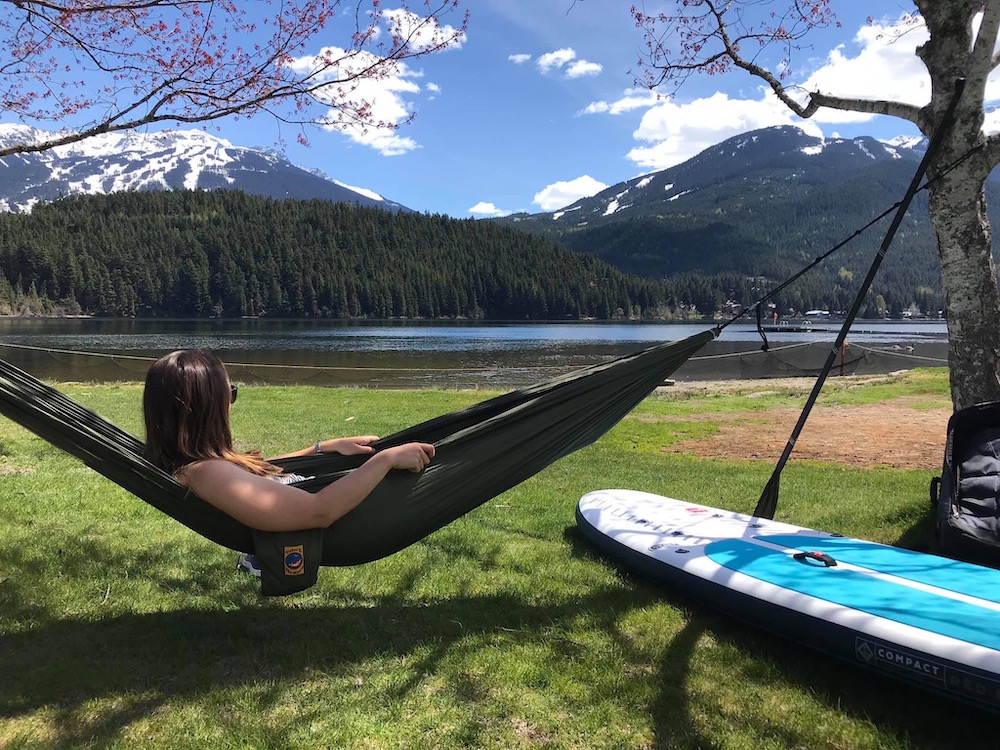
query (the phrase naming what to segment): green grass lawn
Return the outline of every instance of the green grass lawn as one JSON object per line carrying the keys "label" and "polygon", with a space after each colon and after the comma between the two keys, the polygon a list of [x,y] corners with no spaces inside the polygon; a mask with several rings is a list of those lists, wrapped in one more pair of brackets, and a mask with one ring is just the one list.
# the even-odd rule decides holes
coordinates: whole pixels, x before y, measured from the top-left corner
{"label": "green grass lawn", "polygon": [[[291,598],[261,599],[254,579],[234,572],[235,554],[199,537],[5,419],[0,421],[0,748],[747,748],[997,748],[995,718],[842,663],[739,622],[616,568],[594,552],[575,530],[574,507],[581,494],[597,488],[628,487],[749,512],[771,472],[772,463],[707,460],[659,451],[686,430],[712,431],[716,424],[671,422],[669,417],[802,403],[805,394],[676,398],[667,394],[649,398],[607,436],[402,553],[361,567],[322,570],[318,586]],[[232,412],[239,445],[275,453],[339,434],[384,434],[487,396],[472,392],[246,387]],[[860,469],[793,459],[783,476],[779,519],[890,543],[927,544],[930,532],[927,486],[931,472]],[[127,429],[141,435],[139,385],[71,385],[62,389]],[[872,403],[902,394],[947,399],[947,374],[935,369],[910,373],[891,385],[830,391],[838,403]]]}

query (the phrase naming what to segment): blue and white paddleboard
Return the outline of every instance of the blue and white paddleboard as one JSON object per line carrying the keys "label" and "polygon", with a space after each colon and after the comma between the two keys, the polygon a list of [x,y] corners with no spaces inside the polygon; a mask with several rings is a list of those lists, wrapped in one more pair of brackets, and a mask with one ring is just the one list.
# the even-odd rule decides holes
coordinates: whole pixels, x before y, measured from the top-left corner
{"label": "blue and white paddleboard", "polygon": [[936,556],[795,526],[633,490],[600,490],[583,496],[576,511],[578,526],[591,542],[630,568],[703,599],[733,615],[777,633],[877,671],[982,707],[1000,710],[1000,571]]}

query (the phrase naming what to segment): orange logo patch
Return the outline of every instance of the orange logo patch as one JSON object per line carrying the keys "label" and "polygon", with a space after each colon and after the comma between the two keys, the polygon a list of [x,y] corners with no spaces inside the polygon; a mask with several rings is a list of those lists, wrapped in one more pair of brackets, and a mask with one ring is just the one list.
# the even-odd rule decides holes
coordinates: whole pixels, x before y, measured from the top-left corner
{"label": "orange logo patch", "polygon": [[295,545],[293,546],[285,546],[283,549],[283,558],[284,572],[286,576],[302,575],[305,571],[304,562],[304,550],[303,545]]}

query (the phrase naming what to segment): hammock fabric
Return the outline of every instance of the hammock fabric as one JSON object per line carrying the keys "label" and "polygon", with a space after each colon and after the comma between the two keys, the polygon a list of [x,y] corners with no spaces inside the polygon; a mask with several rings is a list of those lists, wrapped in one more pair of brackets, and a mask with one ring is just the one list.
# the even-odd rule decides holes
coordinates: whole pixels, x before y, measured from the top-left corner
{"label": "hammock fabric", "polygon": [[[692,337],[654,347],[506,394],[428,421],[377,441],[376,450],[413,441],[434,443],[436,457],[422,473],[391,472],[359,506],[322,532],[321,565],[344,566],[369,562],[401,550],[603,435],[718,332],[709,329]],[[54,389],[0,359],[0,412],[211,541],[235,550],[250,552],[261,545],[254,531],[189,492],[182,484],[144,459],[142,442]],[[325,454],[287,459],[281,463],[285,470],[311,476],[296,485],[314,492],[361,465],[366,457]]]}

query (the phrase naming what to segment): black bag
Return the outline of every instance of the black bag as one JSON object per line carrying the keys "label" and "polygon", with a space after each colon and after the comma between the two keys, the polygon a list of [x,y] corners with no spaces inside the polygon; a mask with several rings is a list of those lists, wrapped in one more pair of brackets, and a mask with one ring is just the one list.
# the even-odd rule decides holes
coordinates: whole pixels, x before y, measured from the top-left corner
{"label": "black bag", "polygon": [[956,411],[949,420],[942,475],[931,480],[930,499],[935,511],[935,539],[938,553],[947,557],[1000,568],[1000,402],[987,402]]}

